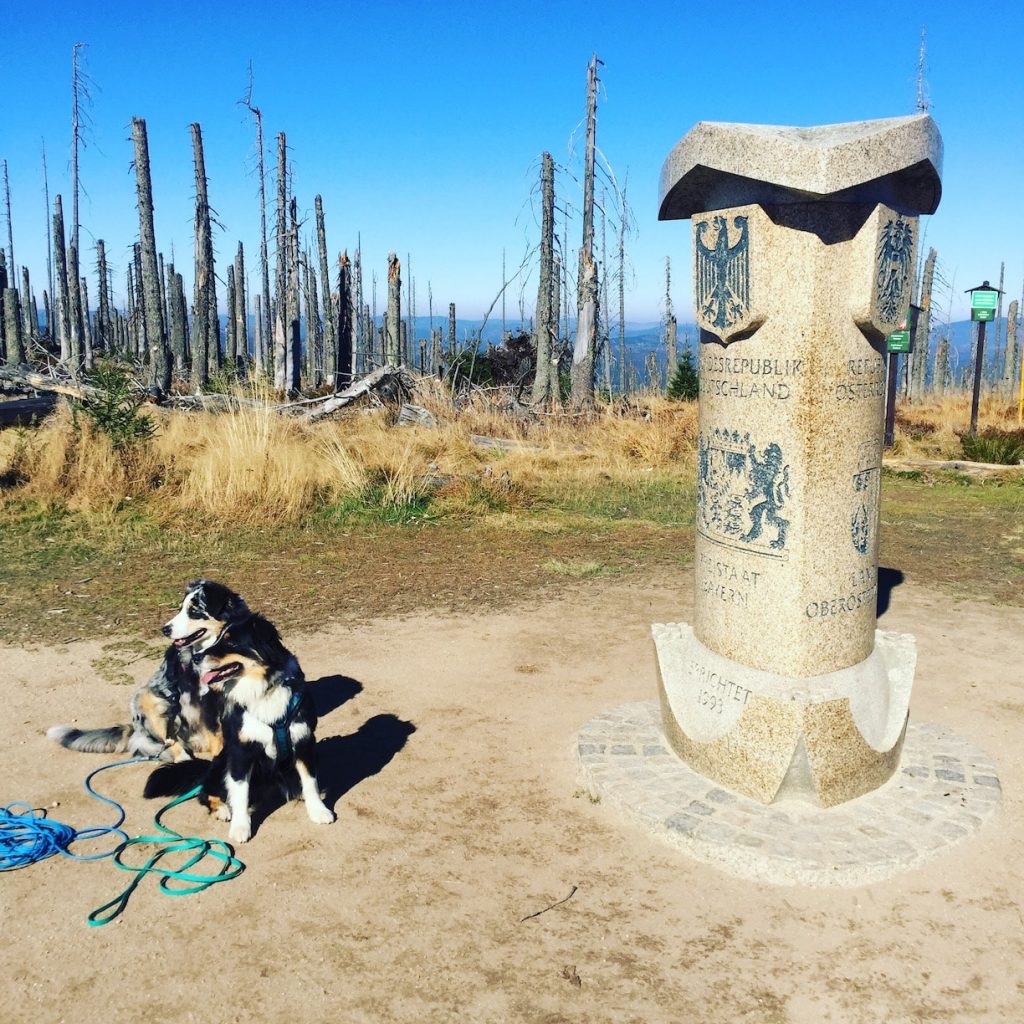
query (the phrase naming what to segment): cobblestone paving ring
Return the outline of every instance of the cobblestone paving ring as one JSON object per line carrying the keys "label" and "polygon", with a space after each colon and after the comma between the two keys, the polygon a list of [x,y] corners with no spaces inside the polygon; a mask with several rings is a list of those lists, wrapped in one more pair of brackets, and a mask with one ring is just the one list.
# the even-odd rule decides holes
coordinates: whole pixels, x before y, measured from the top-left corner
{"label": "cobblestone paving ring", "polygon": [[854,886],[879,881],[918,866],[977,832],[999,807],[1001,790],[995,767],[984,753],[942,725],[909,723],[899,770],[888,783],[871,793],[827,810],[789,799],[767,806],[726,790],[688,768],[669,748],[662,733],[660,709],[656,700],[620,705],[589,721],[577,735],[577,751],[584,780],[592,794],[614,805],[652,832],[689,855],[735,876],[773,883],[818,886]]}

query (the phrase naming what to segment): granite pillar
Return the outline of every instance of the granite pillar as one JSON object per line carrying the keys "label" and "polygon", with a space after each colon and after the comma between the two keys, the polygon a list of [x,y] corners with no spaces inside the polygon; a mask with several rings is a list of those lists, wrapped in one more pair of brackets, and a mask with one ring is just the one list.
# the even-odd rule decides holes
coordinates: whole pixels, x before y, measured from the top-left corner
{"label": "granite pillar", "polygon": [[677,754],[704,775],[766,803],[790,794],[828,807],[873,790],[896,769],[907,717],[915,656],[913,638],[877,631],[879,507],[885,376],[884,337],[902,324],[910,299],[921,214],[934,212],[940,197],[941,138],[927,114],[907,117],[810,128],[700,123],[672,150],[662,170],[660,219],[693,219],[694,303],[701,341],[694,624],[655,625],[665,731]]}

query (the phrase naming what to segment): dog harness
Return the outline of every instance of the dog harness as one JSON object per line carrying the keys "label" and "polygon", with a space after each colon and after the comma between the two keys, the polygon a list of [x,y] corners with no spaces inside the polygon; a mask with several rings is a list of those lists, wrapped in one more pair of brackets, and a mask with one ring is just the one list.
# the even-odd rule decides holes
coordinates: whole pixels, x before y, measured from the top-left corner
{"label": "dog harness", "polygon": [[299,686],[293,690],[283,717],[273,726],[274,741],[277,753],[278,760],[282,761],[291,760],[293,753],[289,728],[304,693],[304,686]]}

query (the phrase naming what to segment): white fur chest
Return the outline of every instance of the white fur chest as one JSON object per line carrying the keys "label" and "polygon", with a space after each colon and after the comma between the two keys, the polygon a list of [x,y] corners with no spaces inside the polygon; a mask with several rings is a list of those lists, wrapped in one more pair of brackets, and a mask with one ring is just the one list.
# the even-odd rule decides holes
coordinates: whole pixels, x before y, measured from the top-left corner
{"label": "white fur chest", "polygon": [[231,700],[242,707],[242,721],[240,731],[240,739],[244,742],[258,743],[263,747],[269,759],[276,760],[278,754],[275,738],[275,726],[283,720],[287,713],[291,693],[287,688],[277,687],[267,692],[251,692],[243,679],[231,694]]}

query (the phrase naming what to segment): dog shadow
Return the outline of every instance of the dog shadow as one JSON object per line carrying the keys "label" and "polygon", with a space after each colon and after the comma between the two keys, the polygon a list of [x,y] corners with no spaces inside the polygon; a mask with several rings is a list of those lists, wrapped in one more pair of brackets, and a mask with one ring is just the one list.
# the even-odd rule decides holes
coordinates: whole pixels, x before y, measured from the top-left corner
{"label": "dog shadow", "polygon": [[336,802],[357,785],[383,770],[404,747],[408,739],[416,730],[415,724],[390,714],[381,714],[368,719],[354,734],[325,738],[317,743],[318,781],[327,805],[333,809]]}
{"label": "dog shadow", "polygon": [[[404,747],[408,738],[416,729],[414,724],[390,714],[380,714],[366,721],[355,733],[345,736],[328,737],[317,742],[317,780],[326,805],[333,810],[338,799],[365,780],[383,770]],[[286,792],[278,785],[268,785],[261,788],[261,796],[252,811],[252,827],[254,837],[264,821],[276,811],[301,795],[294,788],[293,781],[293,789]]]}
{"label": "dog shadow", "polygon": [[876,616],[880,617],[889,609],[892,591],[898,586],[905,582],[905,575],[901,570],[879,566],[877,580],[877,595]]}
{"label": "dog shadow", "polygon": [[342,675],[328,675],[315,680],[307,680],[307,688],[312,697],[318,717],[324,717],[362,692],[364,688],[360,682],[350,677]]}

